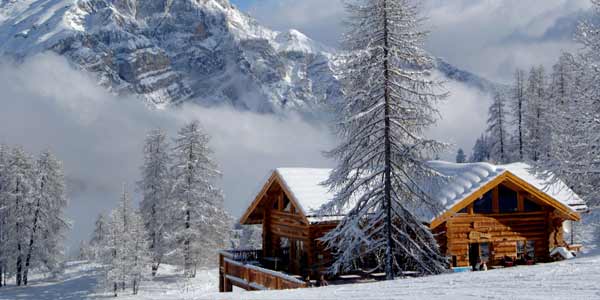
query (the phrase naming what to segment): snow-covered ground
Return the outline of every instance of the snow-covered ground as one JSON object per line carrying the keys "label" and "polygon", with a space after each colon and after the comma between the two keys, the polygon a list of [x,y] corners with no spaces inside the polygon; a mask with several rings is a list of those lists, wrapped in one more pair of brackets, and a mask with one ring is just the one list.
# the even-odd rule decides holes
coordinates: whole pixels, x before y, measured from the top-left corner
{"label": "snow-covered ground", "polygon": [[18,287],[10,286],[0,288],[0,300],[72,300],[95,299],[142,300],[157,300],[204,299],[218,290],[218,273],[217,269],[199,271],[196,278],[189,280],[182,280],[180,270],[168,265],[162,265],[155,280],[144,282],[141,287],[138,295],[132,295],[130,288],[120,293],[118,298],[114,298],[111,294],[97,287],[99,274],[97,265],[82,261],[68,263],[64,273],[54,278],[35,276],[28,287]]}
{"label": "snow-covered ground", "polygon": [[[196,278],[187,283],[182,282],[177,270],[168,266],[163,269],[156,280],[143,284],[139,295],[135,296],[128,292],[116,299],[135,300],[143,300],[216,299],[220,300],[235,299],[243,300],[248,299],[300,299],[304,300],[319,299],[497,299],[600,299],[600,254],[561,262],[478,272],[449,274],[420,278],[402,279],[394,281],[284,291],[216,293],[218,281],[216,270],[201,271]],[[95,287],[97,273],[94,265],[82,262],[73,262],[68,265],[65,273],[55,279],[36,278],[31,286],[24,288],[9,287],[0,289],[0,300],[31,299],[37,300],[64,299],[72,300],[83,299],[102,299],[113,298],[108,294],[98,292]]]}

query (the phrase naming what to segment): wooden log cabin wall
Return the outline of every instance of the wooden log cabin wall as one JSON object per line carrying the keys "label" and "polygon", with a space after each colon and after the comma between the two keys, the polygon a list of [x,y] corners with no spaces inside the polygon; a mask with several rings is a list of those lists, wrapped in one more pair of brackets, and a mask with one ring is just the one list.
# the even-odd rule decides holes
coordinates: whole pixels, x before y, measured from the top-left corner
{"label": "wooden log cabin wall", "polygon": [[262,249],[263,259],[271,264],[269,267],[305,277],[309,275],[313,278],[324,272],[332,258],[330,252],[325,250],[325,245],[318,240],[338,224],[334,221],[311,222],[302,212],[297,203],[291,200],[290,193],[283,186],[280,180],[273,178],[268,186],[255,210],[263,213],[259,221],[262,225]]}
{"label": "wooden log cabin wall", "polygon": [[432,228],[442,252],[449,257],[454,268],[474,265],[480,259],[490,265],[499,265],[505,257],[509,257],[514,261],[525,256],[536,261],[544,261],[549,259],[548,255],[551,249],[560,246],[566,246],[563,236],[563,230],[562,225],[569,217],[517,185],[504,181],[469,204],[453,215],[444,222]]}

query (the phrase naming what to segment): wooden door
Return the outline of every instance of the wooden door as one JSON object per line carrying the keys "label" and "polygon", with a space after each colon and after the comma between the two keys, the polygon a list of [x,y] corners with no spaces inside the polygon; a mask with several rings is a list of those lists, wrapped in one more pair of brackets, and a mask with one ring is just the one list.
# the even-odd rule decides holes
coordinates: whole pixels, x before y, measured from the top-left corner
{"label": "wooden door", "polygon": [[304,245],[304,242],[300,240],[292,240],[290,252],[290,271],[292,274],[303,275],[305,269],[307,264],[307,259],[306,261],[307,256]]}
{"label": "wooden door", "polygon": [[473,268],[477,265],[478,261],[480,258],[480,251],[479,244],[477,243],[472,243],[470,244],[469,245],[469,265],[473,267]]}

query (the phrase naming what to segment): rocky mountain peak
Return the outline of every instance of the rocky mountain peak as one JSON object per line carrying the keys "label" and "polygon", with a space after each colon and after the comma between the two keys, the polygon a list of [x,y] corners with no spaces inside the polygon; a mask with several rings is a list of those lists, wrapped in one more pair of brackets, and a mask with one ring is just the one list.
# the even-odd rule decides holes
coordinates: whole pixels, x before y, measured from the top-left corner
{"label": "rocky mountain peak", "polygon": [[[266,113],[290,111],[313,114],[323,111],[323,104],[339,101],[340,87],[333,70],[335,51],[311,39],[297,30],[279,32],[266,28],[225,0],[0,0],[0,56],[9,56],[19,60],[46,51],[52,51],[67,58],[73,64],[96,75],[100,84],[117,94],[136,94],[152,106],[163,107],[192,101],[203,105],[232,105],[240,109]],[[474,79],[461,73],[461,78]],[[445,65],[442,69],[456,71]]]}

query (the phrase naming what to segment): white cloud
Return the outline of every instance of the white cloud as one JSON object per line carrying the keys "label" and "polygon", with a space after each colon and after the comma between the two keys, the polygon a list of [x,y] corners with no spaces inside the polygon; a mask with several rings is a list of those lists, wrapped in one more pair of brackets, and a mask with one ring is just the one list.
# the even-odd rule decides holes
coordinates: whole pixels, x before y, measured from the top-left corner
{"label": "white cloud", "polygon": [[215,152],[215,157],[224,174],[221,184],[226,194],[226,207],[235,215],[239,215],[270,169],[279,166],[326,166],[330,163],[322,157],[321,151],[331,148],[333,139],[325,128],[309,124],[294,116],[284,118],[236,111],[228,108],[202,108],[195,106],[185,106],[175,111],[152,111],[146,108],[139,99],[111,95],[95,83],[95,79],[70,67],[64,59],[53,55],[44,55],[33,58],[18,66],[0,63],[0,142],[23,145],[28,150],[35,153],[47,148],[51,148],[64,163],[69,182],[71,201],[67,215],[75,222],[69,243],[74,246],[79,240],[88,238],[94,219],[99,212],[111,209],[117,201],[123,181],[132,189],[139,176],[142,143],[147,130],[160,126],[173,135],[184,122],[191,119],[198,119],[212,136],[211,145]]}
{"label": "white cloud", "polygon": [[266,25],[277,30],[284,31],[290,29],[297,29],[307,34],[312,38],[330,46],[337,46],[340,40],[340,34],[343,30],[342,23],[345,15],[343,6],[341,0],[303,0],[299,1],[295,0],[259,0],[251,4],[248,9],[249,14],[253,16]]}
{"label": "white cloud", "polygon": [[573,50],[576,46],[568,32],[559,32],[557,36],[545,37],[544,35],[559,21],[569,18],[569,22],[576,23],[580,12],[589,8],[591,3],[587,0],[530,0],[526,1],[514,0],[493,1],[489,0],[459,0],[453,1],[429,0],[424,7],[429,18],[428,22],[432,32],[427,47],[434,54],[446,58],[449,62],[494,80],[505,81],[510,79],[515,67],[527,68],[532,65],[543,64],[548,65],[556,60],[561,50]]}
{"label": "white cloud", "polygon": [[[426,28],[432,30],[427,45],[428,50],[453,64],[493,80],[504,81],[509,80],[513,70],[507,72],[508,66],[514,69],[517,65],[525,68],[538,64],[549,64],[555,60],[560,50],[573,50],[576,46],[567,32],[562,32],[548,40],[543,35],[562,18],[570,18],[569,22],[574,23],[578,17],[578,13],[590,7],[590,0],[451,0],[427,0],[422,2],[424,15],[428,17]],[[337,45],[343,30],[344,9],[341,0],[261,0],[249,5],[248,12],[264,24],[280,30],[295,28],[304,32],[310,37],[329,45]],[[526,39],[512,37],[516,32]]]}
{"label": "white cloud", "polygon": [[441,117],[437,124],[428,131],[429,136],[440,141],[452,144],[451,148],[440,157],[450,161],[454,161],[457,148],[462,148],[468,156],[476,139],[484,132],[487,127],[487,110],[491,102],[490,96],[476,89],[454,81],[447,81],[445,88],[451,92],[448,98],[443,101],[438,107]]}

